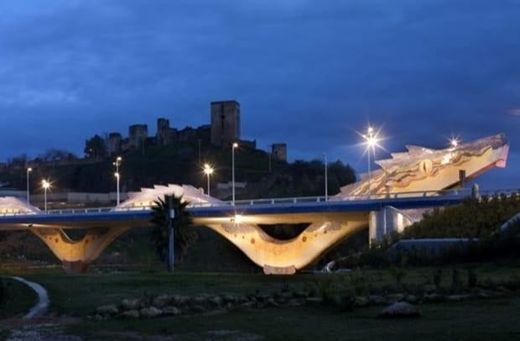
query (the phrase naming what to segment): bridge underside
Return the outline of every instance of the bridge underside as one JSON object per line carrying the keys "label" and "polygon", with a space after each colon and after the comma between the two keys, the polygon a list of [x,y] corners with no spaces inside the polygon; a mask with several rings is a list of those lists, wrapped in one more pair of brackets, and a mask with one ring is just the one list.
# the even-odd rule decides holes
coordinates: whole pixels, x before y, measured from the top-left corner
{"label": "bridge underside", "polygon": [[[217,232],[239,248],[246,256],[263,269],[265,274],[292,274],[317,260],[322,254],[347,237],[368,225],[368,213],[303,213],[297,214],[249,215],[238,221],[234,218],[194,218],[194,225],[199,226],[205,226]],[[85,272],[90,264],[98,258],[103,251],[107,247],[118,237],[130,229],[140,227],[150,227],[149,218],[129,221],[123,221],[102,226],[99,221],[95,222],[82,221],[77,223],[68,223],[66,227],[59,223],[37,224],[22,224],[3,226],[2,230],[27,230],[39,237],[62,263],[65,272]],[[279,240],[268,235],[259,225],[290,224],[300,224],[303,223],[310,225],[298,236],[290,240]],[[84,229],[88,231],[80,240],[73,240],[66,232],[72,229]]]}
{"label": "bridge underside", "polygon": [[[292,274],[317,260],[322,254],[347,237],[368,225],[368,213],[331,213],[327,214],[297,214],[248,216],[240,221],[232,221],[228,218],[200,218],[195,220],[197,224],[207,226],[217,232],[239,248],[249,258],[256,264],[263,268],[264,274]],[[259,225],[264,224],[298,224],[305,223],[311,224],[298,236],[290,240],[279,240],[268,235]]]}

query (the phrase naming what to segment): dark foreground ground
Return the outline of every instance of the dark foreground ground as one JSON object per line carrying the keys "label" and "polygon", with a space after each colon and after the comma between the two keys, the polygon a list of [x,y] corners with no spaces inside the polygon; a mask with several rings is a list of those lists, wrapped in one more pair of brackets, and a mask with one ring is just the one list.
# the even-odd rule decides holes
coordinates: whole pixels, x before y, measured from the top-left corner
{"label": "dark foreground ground", "polygon": [[[224,274],[156,273],[125,273],[66,275],[56,271],[24,273],[23,277],[41,284],[49,290],[52,307],[48,317],[38,321],[24,322],[19,319],[27,305],[27,300],[20,300],[20,306],[2,306],[3,319],[0,323],[0,339],[18,338],[30,340],[39,337],[50,340],[138,340],[142,339],[215,340],[434,340],[520,340],[520,297],[514,293],[502,298],[419,305],[423,317],[414,319],[396,320],[384,320],[376,317],[383,307],[355,308],[351,311],[342,312],[328,306],[312,307],[286,307],[258,309],[245,309],[222,313],[212,313],[143,320],[121,320],[94,321],[87,318],[100,305],[119,302],[123,298],[127,298],[166,293],[193,295],[203,293],[248,293],[276,291],[283,287],[298,291],[311,283],[341,280],[353,275],[316,275],[310,274],[287,277],[268,277],[261,275]],[[489,265],[475,267],[479,282],[486,283],[520,279],[520,269],[517,265],[499,266]],[[371,288],[383,288],[395,285],[393,272],[386,270],[372,270],[361,273]],[[406,269],[402,286],[427,285],[431,281],[432,273],[437,270],[432,268]],[[445,269],[441,285],[448,287],[452,279],[447,275],[450,269]],[[30,298],[30,293],[23,295],[23,288],[16,287],[17,295]],[[461,281],[466,280],[461,274]]]}

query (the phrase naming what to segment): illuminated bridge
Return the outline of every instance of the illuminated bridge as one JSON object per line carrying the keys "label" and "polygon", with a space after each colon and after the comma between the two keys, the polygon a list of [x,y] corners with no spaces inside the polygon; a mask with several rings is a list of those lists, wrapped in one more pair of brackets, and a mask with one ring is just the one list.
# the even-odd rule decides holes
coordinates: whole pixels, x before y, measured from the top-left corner
{"label": "illuminated bridge", "polygon": [[[504,135],[498,135],[444,150],[435,150],[414,146],[407,146],[409,152],[392,154],[393,159],[377,161],[382,169],[373,173],[371,178],[363,177],[359,182],[342,188],[340,193],[330,198],[293,198],[238,201],[233,205],[208,196],[191,186],[156,186],[131,194],[129,199],[116,208],[103,208],[80,210],[60,210],[43,213],[38,209],[13,198],[0,198],[0,230],[28,230],[37,235],[63,263],[65,269],[69,271],[84,271],[114,239],[132,228],[150,226],[150,208],[157,199],[169,195],[180,196],[189,203],[195,226],[204,226],[212,229],[233,243],[268,274],[292,274],[315,261],[320,255],[361,229],[369,228],[370,240],[377,240],[394,231],[400,232],[419,219],[424,209],[456,204],[469,197],[478,195],[476,191],[460,190],[449,190],[493,167],[505,167],[508,153],[508,147]],[[277,224],[308,224],[307,228],[292,240],[278,240],[267,234],[262,227]],[[73,240],[65,233],[69,229],[86,229],[86,233],[81,240]],[[490,195],[496,193],[480,193]]]}

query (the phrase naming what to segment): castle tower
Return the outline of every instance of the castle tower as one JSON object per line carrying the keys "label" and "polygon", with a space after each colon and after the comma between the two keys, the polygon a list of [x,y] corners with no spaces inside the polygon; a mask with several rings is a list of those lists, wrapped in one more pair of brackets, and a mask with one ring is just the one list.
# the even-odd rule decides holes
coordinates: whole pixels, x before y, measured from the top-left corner
{"label": "castle tower", "polygon": [[272,144],[272,155],[276,160],[283,161],[287,161],[287,144],[283,143]]}
{"label": "castle tower", "polygon": [[240,139],[240,104],[234,100],[222,101],[211,102],[211,143],[216,146],[223,147],[231,144]]}
{"label": "castle tower", "polygon": [[142,148],[148,136],[148,128],[146,124],[134,124],[136,125],[131,125],[129,128],[129,145],[131,149],[135,149]]}
{"label": "castle tower", "polygon": [[159,118],[157,121],[157,131],[156,136],[157,144],[160,145],[167,145],[171,143],[171,135],[170,122],[168,119],[164,118]]}

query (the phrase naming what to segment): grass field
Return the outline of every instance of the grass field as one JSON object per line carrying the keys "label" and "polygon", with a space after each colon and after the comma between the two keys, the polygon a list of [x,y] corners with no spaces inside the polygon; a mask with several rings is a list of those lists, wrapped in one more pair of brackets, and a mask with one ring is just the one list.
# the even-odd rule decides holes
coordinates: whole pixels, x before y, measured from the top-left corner
{"label": "grass field", "polygon": [[[51,313],[58,318],[65,316],[75,317],[74,322],[62,324],[63,333],[94,340],[140,339],[150,337],[171,337],[182,340],[199,340],[203,339],[220,340],[236,339],[249,340],[317,340],[372,340],[376,339],[397,340],[503,340],[520,339],[520,325],[516,322],[520,313],[520,298],[516,296],[508,298],[468,301],[456,303],[428,304],[421,305],[422,318],[409,320],[383,320],[376,318],[382,307],[357,308],[349,312],[340,312],[328,307],[270,308],[233,311],[226,313],[185,316],[147,320],[123,320],[93,321],[86,318],[99,305],[117,303],[122,299],[163,293],[192,295],[202,293],[262,293],[279,291],[283,287],[288,287],[292,290],[300,290],[310,283],[314,283],[342,279],[348,280],[351,275],[300,274],[295,276],[281,277],[256,274],[193,273],[131,272],[101,274],[67,275],[60,271],[27,271],[23,277],[41,284],[49,291],[51,302]],[[520,267],[516,264],[487,264],[483,265],[466,265],[458,267],[463,282],[467,267],[473,267],[480,283],[492,282],[497,283],[520,279]],[[357,273],[373,288],[390,287],[395,284],[395,279],[390,270],[364,270]],[[402,284],[409,286],[431,283],[432,274],[437,268],[407,268]],[[444,268],[442,285],[449,287],[451,268]],[[0,325],[0,336],[6,336],[11,330]]]}

